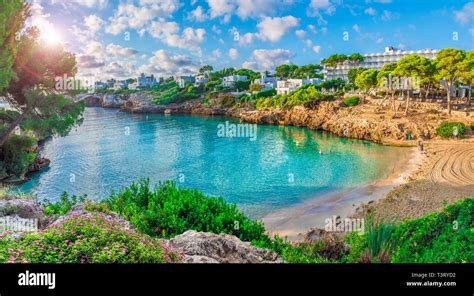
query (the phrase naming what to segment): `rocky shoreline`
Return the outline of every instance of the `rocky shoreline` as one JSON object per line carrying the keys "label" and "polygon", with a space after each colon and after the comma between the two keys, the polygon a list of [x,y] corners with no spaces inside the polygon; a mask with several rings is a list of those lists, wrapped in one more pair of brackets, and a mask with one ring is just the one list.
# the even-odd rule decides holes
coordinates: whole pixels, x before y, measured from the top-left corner
{"label": "rocky shoreline", "polygon": [[[387,100],[368,97],[364,98],[364,104],[352,107],[345,107],[341,100],[329,101],[323,101],[310,108],[301,106],[297,106],[290,110],[279,109],[251,110],[243,108],[224,108],[220,106],[209,106],[195,100],[180,104],[156,105],[150,95],[144,92],[124,95],[105,94],[101,95],[92,95],[84,98],[88,107],[116,108],[123,112],[141,114],[178,114],[211,116],[216,115],[232,117],[248,123],[272,125],[286,125],[315,130],[323,130],[340,137],[368,140],[380,144],[387,145],[413,147],[417,145],[418,140],[431,140],[436,138],[436,129],[442,121],[446,118],[440,105],[436,103],[412,102],[413,111],[407,116],[400,116],[393,118],[385,111],[388,107],[389,102]],[[473,115],[465,112],[458,112],[458,119],[465,121],[472,120]],[[403,113],[403,104],[399,103],[399,115]]]}

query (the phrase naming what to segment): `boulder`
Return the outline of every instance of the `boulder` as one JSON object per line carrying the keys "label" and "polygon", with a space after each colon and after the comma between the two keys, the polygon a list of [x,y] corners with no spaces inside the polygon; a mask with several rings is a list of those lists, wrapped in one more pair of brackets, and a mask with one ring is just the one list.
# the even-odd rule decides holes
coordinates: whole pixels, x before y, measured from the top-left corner
{"label": "boulder", "polygon": [[243,242],[235,236],[224,234],[219,235],[211,233],[198,232],[190,230],[170,240],[171,247],[185,256],[184,262],[191,263],[284,263],[276,253],[270,250],[263,249],[252,246],[249,242]]}
{"label": "boulder", "polygon": [[44,214],[43,209],[40,204],[33,200],[27,199],[21,199],[5,197],[0,202],[0,217],[6,217],[28,219],[38,219],[38,228],[44,228],[48,224],[49,220]]}

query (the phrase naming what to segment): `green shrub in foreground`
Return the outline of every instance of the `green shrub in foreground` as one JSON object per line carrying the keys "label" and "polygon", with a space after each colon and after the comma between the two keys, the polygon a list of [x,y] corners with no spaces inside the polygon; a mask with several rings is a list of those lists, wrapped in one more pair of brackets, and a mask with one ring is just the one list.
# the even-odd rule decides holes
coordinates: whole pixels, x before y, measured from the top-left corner
{"label": "green shrub in foreground", "polygon": [[244,241],[251,241],[270,240],[265,234],[263,223],[248,219],[235,205],[226,203],[223,198],[211,198],[196,190],[178,188],[174,182],[168,181],[157,185],[154,189],[150,189],[148,180],[142,180],[138,183],[132,183],[130,187],[126,188],[104,200],[110,210],[116,212],[136,226],[139,231],[155,236],[167,238],[181,234],[188,230],[194,230],[219,234],[224,233],[234,235]]}
{"label": "green shrub in foreground", "polygon": [[393,240],[397,243],[392,258],[392,262],[429,263],[474,263],[474,226],[473,222],[474,212],[474,199],[470,198],[461,200],[447,207],[440,213],[432,213],[422,218],[412,220],[402,224],[395,231],[393,235]]}
{"label": "green shrub in foreground", "polygon": [[61,196],[60,200],[59,200],[55,202],[51,202],[46,200],[43,204],[44,210],[45,215],[49,216],[55,214],[60,215],[64,215],[74,206],[79,203],[81,203],[85,202],[87,197],[85,196],[78,197],[74,195],[75,196],[69,197],[68,195],[65,191]]}
{"label": "green shrub in foreground", "polygon": [[383,223],[379,222],[375,222],[372,217],[368,217],[366,225],[366,236],[368,256],[369,254],[372,261],[386,263],[390,263],[390,255],[392,251],[395,242],[392,238],[392,234],[396,226],[392,224]]}
{"label": "green shrub in foreground", "polygon": [[343,100],[344,105],[345,105],[349,107],[358,105],[360,101],[360,98],[357,96],[351,96],[344,99]]}
{"label": "green shrub in foreground", "polygon": [[456,127],[458,131],[458,138],[463,138],[465,131],[465,126],[463,123],[459,122],[442,122],[438,128],[436,130],[438,135],[443,138],[454,138],[453,132]]}
{"label": "green shrub in foreground", "polygon": [[0,263],[112,263],[168,263],[180,261],[180,257],[159,240],[126,228],[124,224],[118,221],[112,220],[104,214],[96,212],[86,216],[71,216],[59,226],[52,226],[42,232],[26,235],[18,241],[14,240],[9,234],[0,234]]}

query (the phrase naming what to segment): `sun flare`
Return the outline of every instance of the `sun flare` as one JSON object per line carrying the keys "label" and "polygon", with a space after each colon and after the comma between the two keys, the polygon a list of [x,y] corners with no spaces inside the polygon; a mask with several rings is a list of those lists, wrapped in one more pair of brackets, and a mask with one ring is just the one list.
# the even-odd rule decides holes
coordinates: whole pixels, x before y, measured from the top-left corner
{"label": "sun flare", "polygon": [[57,30],[51,28],[46,31],[43,31],[41,35],[44,42],[48,45],[56,45],[60,43],[61,41],[61,37]]}

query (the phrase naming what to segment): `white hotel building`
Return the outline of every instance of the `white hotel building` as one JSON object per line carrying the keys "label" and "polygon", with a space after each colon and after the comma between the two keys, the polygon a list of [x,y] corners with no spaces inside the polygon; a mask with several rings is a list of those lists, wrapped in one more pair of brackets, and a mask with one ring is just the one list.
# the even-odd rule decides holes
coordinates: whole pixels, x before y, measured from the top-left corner
{"label": "white hotel building", "polygon": [[398,50],[392,47],[386,47],[384,53],[377,53],[363,54],[365,60],[361,62],[354,62],[346,61],[333,67],[325,66],[323,71],[325,80],[342,79],[348,82],[348,73],[350,69],[355,68],[372,68],[379,69],[383,67],[384,65],[392,62],[396,62],[409,55],[414,54],[431,59],[433,59],[438,55],[439,50],[431,50],[431,49],[412,51],[404,51]]}

